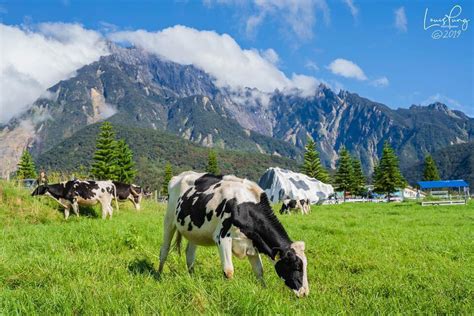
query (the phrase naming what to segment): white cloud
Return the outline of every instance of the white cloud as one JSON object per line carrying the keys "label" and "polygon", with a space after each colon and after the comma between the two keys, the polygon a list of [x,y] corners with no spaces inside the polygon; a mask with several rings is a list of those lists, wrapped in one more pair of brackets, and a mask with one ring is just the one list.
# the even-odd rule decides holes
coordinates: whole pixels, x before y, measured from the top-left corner
{"label": "white cloud", "polygon": [[463,106],[459,103],[459,102],[440,93],[436,93],[428,98],[421,102],[421,104],[426,105],[432,104],[438,102],[443,103],[451,107],[455,107],[459,108]]}
{"label": "white cloud", "polygon": [[464,105],[462,104],[458,101],[443,94],[439,92],[435,94],[430,96],[421,102],[422,105],[429,105],[438,102],[445,104],[450,108],[459,110],[460,111],[471,117],[474,117],[474,107],[471,105]]}
{"label": "white cloud", "polygon": [[387,77],[385,76],[378,78],[374,80],[372,80],[370,84],[373,86],[378,87],[385,87],[389,85],[389,81]]}
{"label": "white cloud", "polygon": [[36,26],[32,30],[22,27],[0,24],[0,49],[2,53],[0,61],[0,123],[6,123],[8,120],[26,110],[30,104],[43,94],[45,90],[59,81],[72,75],[75,70],[98,59],[100,56],[108,53],[106,44],[99,33],[85,29],[77,24],[51,23],[44,23]]}
{"label": "white cloud", "polygon": [[366,76],[362,69],[355,63],[349,60],[338,58],[333,61],[329,64],[327,68],[334,74],[342,76],[348,78],[354,78],[360,80],[367,80]]}
{"label": "white cloud", "polygon": [[345,3],[348,7],[354,19],[356,19],[358,15],[359,11],[359,10],[355,5],[353,0],[344,0]]}
{"label": "white cloud", "polygon": [[129,42],[161,57],[180,64],[191,64],[202,69],[214,77],[218,86],[238,89],[246,87],[259,89],[263,92],[272,92],[276,89],[287,91],[294,89],[301,89],[304,94],[313,94],[319,82],[313,77],[295,74],[289,78],[274,65],[278,60],[276,52],[272,50],[267,50],[262,53],[254,49],[242,49],[232,37],[226,34],[219,34],[213,31],[201,31],[187,27],[178,25],[156,32],[150,32],[142,30],[118,32],[109,35],[110,39],[120,42]]}
{"label": "white cloud", "polygon": [[[209,7],[212,7],[212,3],[235,6],[239,7],[243,13],[245,17],[246,32],[248,36],[253,37],[257,33],[260,26],[266,19],[278,22],[284,30],[295,36],[300,40],[308,40],[313,38],[313,29],[316,22],[318,13],[320,12],[326,24],[328,24],[330,19],[329,8],[325,0],[254,0],[249,2],[238,0],[215,0],[214,2],[210,0],[205,0],[204,4]],[[251,11],[251,15],[246,15],[245,11]]]}
{"label": "white cloud", "polygon": [[318,65],[314,62],[310,60],[308,60],[305,65],[305,69],[306,68],[313,71],[318,71],[319,69]]}
{"label": "white cloud", "polygon": [[274,50],[270,48],[262,52],[262,56],[268,61],[273,64],[277,65],[279,61],[279,57],[278,55]]}
{"label": "white cloud", "polygon": [[402,6],[394,11],[395,21],[395,26],[399,31],[403,32],[407,32],[407,19],[405,11],[405,8]]}

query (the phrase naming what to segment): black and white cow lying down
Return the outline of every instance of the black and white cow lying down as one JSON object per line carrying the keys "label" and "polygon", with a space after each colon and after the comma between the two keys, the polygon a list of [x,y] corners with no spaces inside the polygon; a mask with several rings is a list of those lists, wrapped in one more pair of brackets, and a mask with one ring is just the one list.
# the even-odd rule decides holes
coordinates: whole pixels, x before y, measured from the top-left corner
{"label": "black and white cow lying down", "polygon": [[301,214],[309,214],[310,208],[310,203],[309,199],[302,199],[298,200],[292,199],[287,199],[283,200],[282,206],[280,210],[280,214],[291,214],[291,211],[297,210],[301,210]]}
{"label": "black and white cow lying down", "polygon": [[79,205],[84,206],[89,206],[101,203],[102,215],[103,220],[108,216],[112,218],[113,209],[111,203],[114,198],[116,201],[116,207],[118,211],[118,205],[116,197],[116,188],[112,181],[87,181],[73,180],[70,181],[47,185],[40,185],[32,192],[32,196],[42,195],[46,195],[51,197],[58,201],[64,208],[64,214],[66,219],[69,217],[70,207],[76,215],[79,216]]}
{"label": "black and white cow lying down", "polygon": [[265,193],[256,183],[231,176],[215,176],[208,174],[189,172],[185,172],[171,179],[169,186],[169,201],[164,223],[164,238],[160,253],[160,261],[159,272],[162,272],[170,247],[174,233],[178,232],[176,241],[178,246],[183,235],[188,241],[186,252],[186,259],[188,270],[193,271],[196,249],[197,245],[208,246],[217,244],[224,274],[228,278],[232,278],[234,271],[232,260],[232,253],[239,258],[248,257],[254,272],[258,278],[263,279],[263,269],[260,253],[267,255],[273,260],[278,276],[284,280],[285,284],[295,292],[298,297],[309,295],[309,288],[307,278],[307,262],[304,252],[305,244],[301,241],[293,242],[288,236],[285,230],[274,214],[271,208]]}
{"label": "black and white cow lying down", "polygon": [[140,210],[140,205],[141,199],[145,196],[151,194],[139,186],[132,184],[128,184],[116,181],[112,181],[116,188],[117,197],[120,202],[124,202],[129,200],[133,203],[136,210]]}

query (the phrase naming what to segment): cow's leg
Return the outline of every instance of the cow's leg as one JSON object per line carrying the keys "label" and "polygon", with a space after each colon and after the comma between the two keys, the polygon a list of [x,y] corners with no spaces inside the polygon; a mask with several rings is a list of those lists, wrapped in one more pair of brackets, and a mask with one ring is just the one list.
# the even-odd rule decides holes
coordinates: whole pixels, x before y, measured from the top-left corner
{"label": "cow's leg", "polygon": [[129,197],[129,200],[133,203],[135,210],[139,211],[140,209],[140,205],[136,203],[134,197],[132,196],[133,197]]}
{"label": "cow's leg", "polygon": [[219,235],[216,242],[218,247],[223,271],[226,278],[231,279],[233,278],[234,270],[233,264],[232,261],[232,239],[231,237],[227,237],[221,238]]}
{"label": "cow's leg", "polygon": [[111,217],[111,209],[110,211],[111,205],[111,200],[108,204],[108,201],[100,200],[99,200],[101,208],[102,214],[102,218],[103,220],[107,219],[107,215],[110,215],[110,219]]}
{"label": "cow's leg", "polygon": [[108,212],[107,208],[103,205],[101,204],[102,215],[102,219],[105,220],[107,217]]}
{"label": "cow's leg", "polygon": [[77,202],[78,201],[73,201],[71,205],[72,205],[72,207],[74,214],[76,214],[77,217],[79,217],[79,206]]}
{"label": "cow's leg", "polygon": [[257,254],[253,255],[249,255],[247,256],[250,263],[252,267],[254,273],[258,279],[263,280],[263,267],[260,255],[258,252]]}
{"label": "cow's leg", "polygon": [[113,212],[113,208],[111,204],[107,204],[108,211],[109,217],[109,219],[112,219]]}
{"label": "cow's leg", "polygon": [[106,205],[108,212],[109,215],[109,219],[112,219],[113,211],[112,200],[113,202],[113,197],[110,197],[112,198],[106,200]]}
{"label": "cow's leg", "polygon": [[163,243],[160,250],[160,262],[158,271],[161,275],[166,260],[168,255],[173,237],[176,231],[176,227],[174,223],[174,214],[170,213],[168,209],[168,211],[166,217],[165,216],[163,235]]}
{"label": "cow's leg", "polygon": [[187,266],[189,273],[193,273],[194,271],[194,264],[195,260],[196,252],[197,245],[189,241],[186,248],[186,260]]}
{"label": "cow's leg", "polygon": [[69,206],[66,206],[64,209],[64,214],[66,221],[68,218],[70,213]]}

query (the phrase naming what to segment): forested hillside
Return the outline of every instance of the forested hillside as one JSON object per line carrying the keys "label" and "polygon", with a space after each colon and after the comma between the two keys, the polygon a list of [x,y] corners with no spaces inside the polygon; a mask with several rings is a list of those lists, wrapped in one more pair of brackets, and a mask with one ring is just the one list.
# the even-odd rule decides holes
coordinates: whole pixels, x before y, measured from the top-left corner
{"label": "forested hillside", "polygon": [[[449,146],[435,152],[432,156],[439,170],[441,179],[463,179],[469,183],[472,191],[474,188],[474,142],[468,142],[470,143],[458,144]],[[404,171],[405,176],[410,183],[413,184],[422,179],[423,175],[423,162],[419,162]]]}
{"label": "forested hillside", "polygon": [[[173,165],[175,174],[185,170],[204,170],[207,163],[209,148],[199,146],[189,141],[163,131],[138,128],[120,125],[114,125],[118,138],[124,138],[134,153],[139,172],[137,182],[159,188],[161,183],[165,165],[167,161]],[[95,148],[95,143],[100,124],[93,124],[79,131],[50,150],[40,155],[36,160],[38,167],[50,170],[70,172],[77,170],[82,166],[89,169]],[[217,150],[220,170],[225,174],[231,174],[257,181],[267,167],[276,166],[297,170],[296,161],[287,158],[256,153],[226,150]]]}

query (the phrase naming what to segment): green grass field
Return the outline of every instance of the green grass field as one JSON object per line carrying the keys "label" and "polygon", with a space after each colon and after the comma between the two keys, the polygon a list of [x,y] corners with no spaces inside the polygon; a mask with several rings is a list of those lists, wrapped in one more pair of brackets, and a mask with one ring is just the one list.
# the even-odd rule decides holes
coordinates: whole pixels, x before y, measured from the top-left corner
{"label": "green grass field", "polygon": [[369,313],[440,314],[474,314],[474,204],[466,206],[422,207],[415,204],[351,204],[313,207],[310,216],[293,215],[280,217],[291,238],[306,241],[311,292],[308,298],[297,299],[277,277],[270,260],[264,259],[266,287],[257,282],[247,261],[234,258],[235,276],[233,280],[223,280],[218,254],[216,248],[198,248],[195,274],[191,276],[186,271],[184,254],[171,253],[161,279],[156,279],[157,258],[162,237],[162,223],[165,206],[147,201],[140,212],[133,211],[131,204],[121,204],[121,209],[112,220],[103,221],[89,209],[86,216],[65,221],[53,202],[46,198],[36,199],[30,198],[27,192],[0,181],[0,314],[151,314],[190,314],[196,312],[214,314],[365,314]]}

